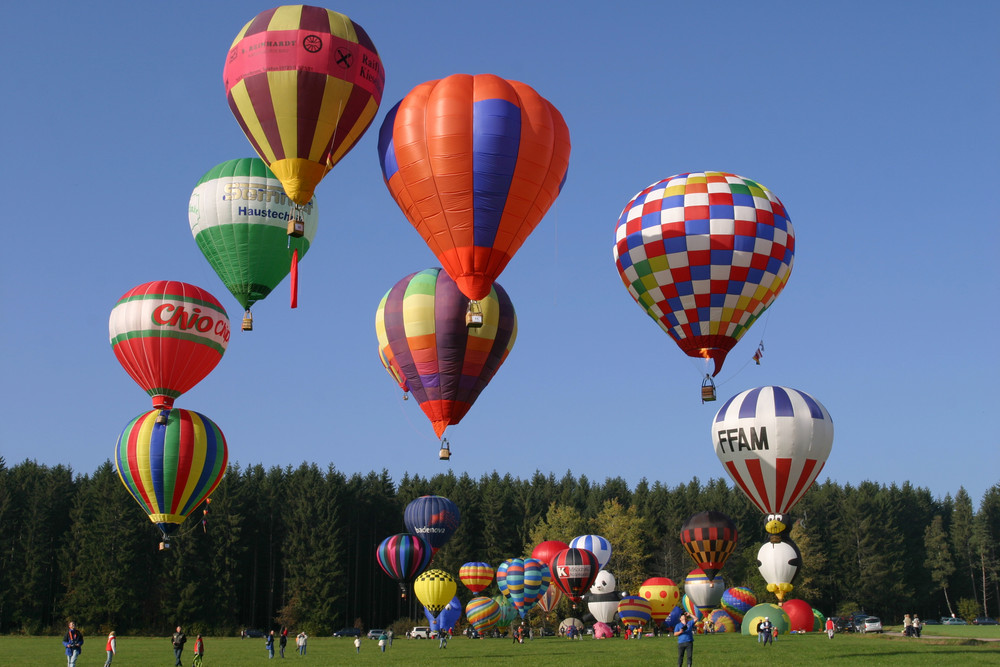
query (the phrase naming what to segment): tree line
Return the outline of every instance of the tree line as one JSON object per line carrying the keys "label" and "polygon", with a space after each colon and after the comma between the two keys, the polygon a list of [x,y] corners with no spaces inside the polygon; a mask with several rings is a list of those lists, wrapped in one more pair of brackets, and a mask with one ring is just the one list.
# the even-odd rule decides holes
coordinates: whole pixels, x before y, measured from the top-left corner
{"label": "tree line", "polygon": [[[463,515],[459,528],[431,565],[456,575],[463,562],[484,561],[495,567],[507,558],[527,556],[540,541],[593,533],[610,538],[614,552],[607,568],[617,577],[620,589],[635,593],[646,577],[667,576],[679,584],[695,565],[678,540],[686,517],[703,510],[724,511],[737,525],[740,542],[721,573],[727,586],[749,586],[761,601],[773,601],[756,567],[756,552],[766,538],[763,515],[736,489],[721,479],[670,486],[642,479],[633,489],[620,477],[592,483],[586,476],[535,473],[529,480],[492,472],[477,479],[449,472],[427,478],[406,475],[396,484],[386,471],[352,475],[306,463],[296,467],[231,466],[211,498],[190,516],[168,550],[159,550],[160,535],[124,488],[110,460],[89,475],[27,461],[10,467],[0,458],[0,633],[60,633],[70,617],[95,632],[168,634],[177,623],[192,631],[217,635],[236,634],[242,628],[294,627],[321,636],[345,626],[383,627],[406,616],[424,623],[422,609],[411,594],[402,599],[397,585],[378,567],[374,550],[385,537],[404,531],[403,509],[421,495],[442,495],[454,501]],[[792,511],[793,532],[804,559],[792,593],[828,615],[862,609],[890,620],[915,612],[925,619],[949,614],[1000,616],[998,549],[1000,542],[1000,483],[987,490],[976,509],[963,487],[941,499],[922,488],[865,482],[855,486],[828,481],[815,484]],[[463,604],[473,596],[459,584]]]}

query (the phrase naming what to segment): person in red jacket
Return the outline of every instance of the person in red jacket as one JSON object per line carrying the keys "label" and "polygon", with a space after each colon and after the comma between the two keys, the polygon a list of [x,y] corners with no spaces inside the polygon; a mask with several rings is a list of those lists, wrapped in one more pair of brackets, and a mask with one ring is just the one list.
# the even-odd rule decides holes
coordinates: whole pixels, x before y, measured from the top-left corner
{"label": "person in red jacket", "polygon": [[195,641],[193,667],[201,667],[205,650],[203,638],[201,634],[198,634]]}
{"label": "person in red jacket", "polygon": [[825,628],[829,638],[832,639],[835,633],[835,624],[832,617],[827,617]]}
{"label": "person in red jacket", "polygon": [[113,658],[116,653],[116,636],[113,631],[109,633],[106,645],[107,658],[104,667],[111,667]]}

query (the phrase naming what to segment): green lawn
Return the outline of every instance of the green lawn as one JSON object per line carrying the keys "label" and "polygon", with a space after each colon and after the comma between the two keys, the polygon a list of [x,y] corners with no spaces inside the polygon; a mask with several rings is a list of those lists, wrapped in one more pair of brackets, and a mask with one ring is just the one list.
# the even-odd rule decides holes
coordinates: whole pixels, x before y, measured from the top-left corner
{"label": "green lawn", "polygon": [[[999,627],[977,628],[973,626],[933,626],[920,640],[901,637],[897,631],[879,635],[838,635],[831,641],[823,634],[782,636],[773,647],[759,646],[754,637],[726,634],[695,637],[695,666],[730,665],[770,667],[779,661],[799,665],[899,665],[908,667],[952,665],[1000,665],[1000,642],[978,642],[968,637],[1000,638]],[[530,665],[534,667],[553,665],[672,665],[676,659],[676,641],[667,637],[625,641],[621,639],[572,641],[560,638],[537,639],[520,645],[497,639],[471,640],[456,636],[443,651],[435,640],[397,640],[383,655],[374,641],[363,639],[361,653],[357,656],[351,639],[310,638],[307,657],[298,657],[290,640],[284,662],[277,657],[269,664],[310,665],[388,664],[407,665],[439,664],[474,665]],[[60,637],[30,637],[0,636],[0,666],[57,667],[66,664]],[[206,667],[244,667],[269,663],[262,639],[210,638],[206,638]],[[173,653],[169,638],[127,637],[118,637],[119,653],[112,664],[116,667],[172,667]],[[77,666],[82,667],[102,667],[105,657],[103,637],[89,637]],[[184,654],[184,667],[191,667],[191,640]],[[932,639],[926,634],[947,635],[951,638]]]}

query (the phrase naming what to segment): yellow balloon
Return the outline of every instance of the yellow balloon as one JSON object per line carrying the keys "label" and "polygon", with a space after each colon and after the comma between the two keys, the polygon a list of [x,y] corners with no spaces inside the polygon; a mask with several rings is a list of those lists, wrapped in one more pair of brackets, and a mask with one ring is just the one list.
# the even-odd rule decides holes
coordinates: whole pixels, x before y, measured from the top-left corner
{"label": "yellow balloon", "polygon": [[425,572],[418,576],[413,585],[414,591],[419,601],[426,607],[428,611],[435,614],[441,611],[454,597],[457,591],[457,582],[451,574],[439,569],[433,569]]}

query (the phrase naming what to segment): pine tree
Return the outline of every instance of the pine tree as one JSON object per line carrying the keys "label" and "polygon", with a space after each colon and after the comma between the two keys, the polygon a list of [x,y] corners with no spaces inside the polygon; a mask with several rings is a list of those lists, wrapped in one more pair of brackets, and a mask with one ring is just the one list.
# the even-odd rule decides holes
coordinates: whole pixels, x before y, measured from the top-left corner
{"label": "pine tree", "polygon": [[955,567],[948,543],[948,536],[944,529],[941,515],[936,515],[930,524],[926,527],[924,535],[924,542],[926,554],[924,565],[930,572],[931,577],[936,586],[943,591],[949,616],[954,614],[948,594],[949,580],[955,571]]}

